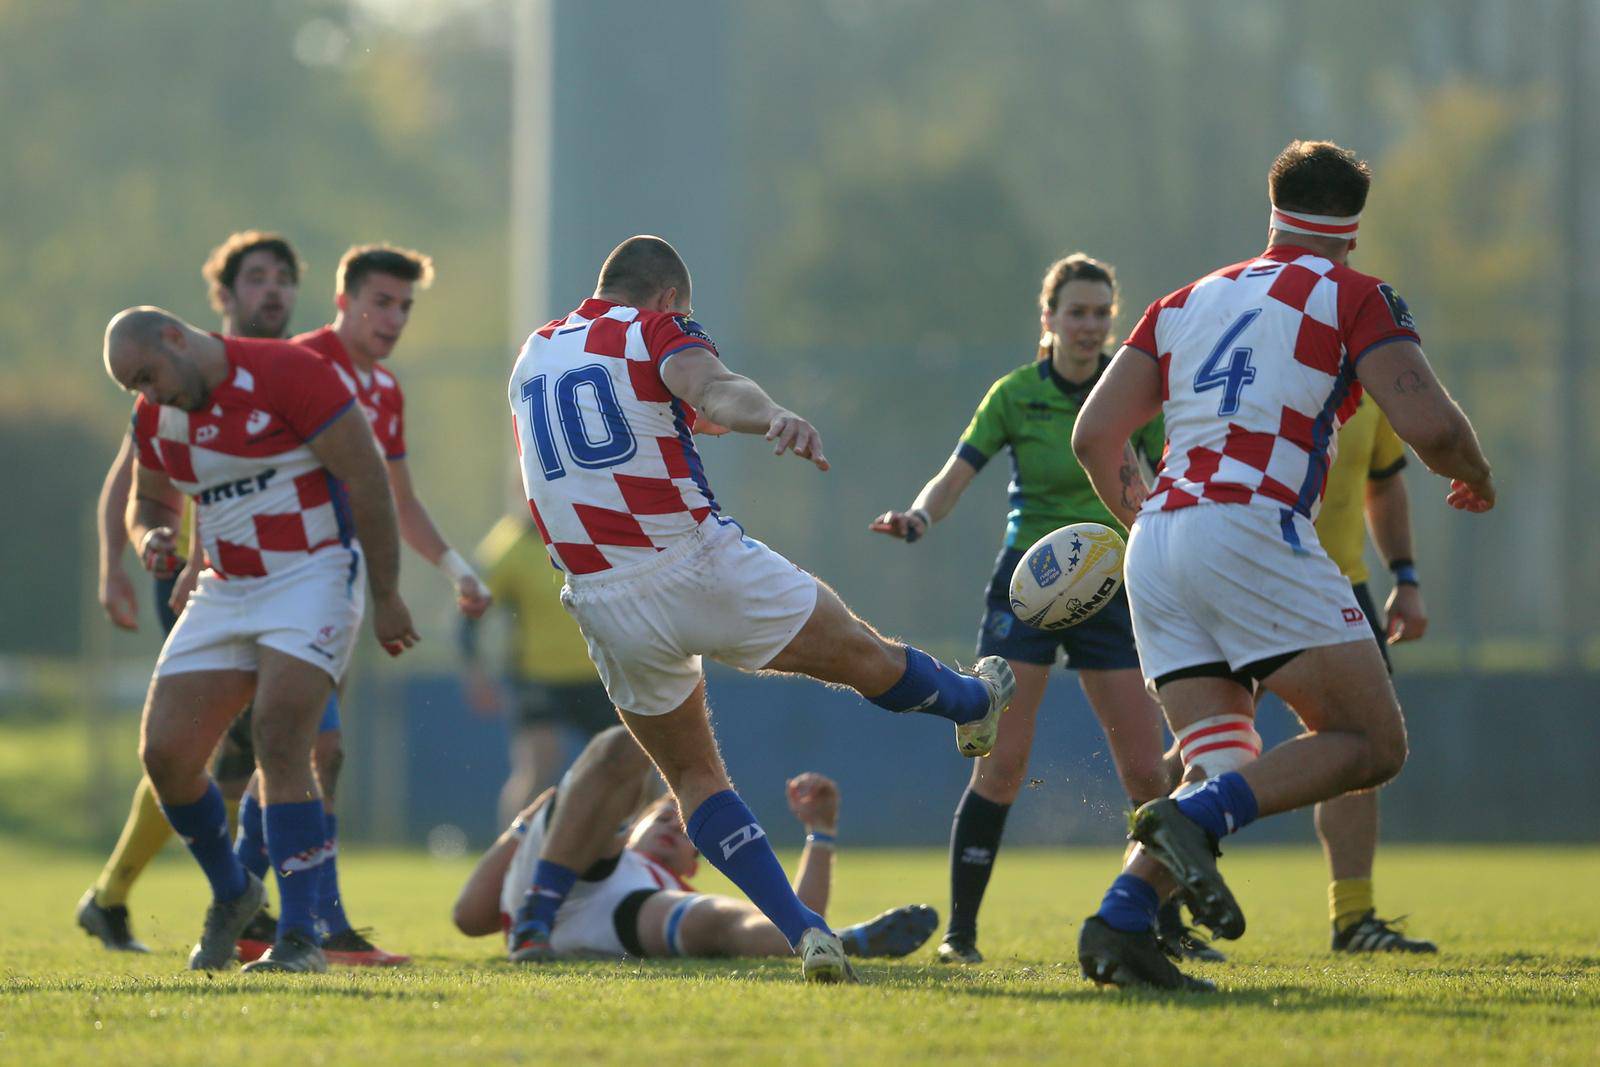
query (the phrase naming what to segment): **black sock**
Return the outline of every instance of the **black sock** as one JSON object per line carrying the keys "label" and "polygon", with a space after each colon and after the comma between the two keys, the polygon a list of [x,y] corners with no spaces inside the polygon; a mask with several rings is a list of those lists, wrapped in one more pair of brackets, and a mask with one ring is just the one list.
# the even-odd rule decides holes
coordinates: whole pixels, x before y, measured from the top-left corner
{"label": "black sock", "polygon": [[947,933],[975,941],[978,913],[1001,841],[1010,805],[992,802],[975,793],[969,786],[958,805],[952,829],[950,857],[951,863],[951,911]]}

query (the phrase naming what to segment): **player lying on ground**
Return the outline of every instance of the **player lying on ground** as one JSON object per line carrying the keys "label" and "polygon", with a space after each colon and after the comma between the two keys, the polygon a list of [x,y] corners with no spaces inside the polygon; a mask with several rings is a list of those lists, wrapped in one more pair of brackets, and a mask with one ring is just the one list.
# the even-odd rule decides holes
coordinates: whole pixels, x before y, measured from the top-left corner
{"label": "player lying on ground", "polygon": [[[1151,932],[1160,901],[1181,889],[1197,919],[1221,937],[1240,937],[1246,920],[1215,863],[1217,841],[1257,819],[1381,785],[1398,774],[1407,754],[1404,720],[1375,638],[1348,582],[1322,548],[1315,527],[1335,433],[1366,390],[1430,470],[1452,480],[1448,503],[1475,514],[1492,508],[1497,494],[1470,422],[1433,375],[1407,307],[1390,286],[1347,266],[1371,180],[1368,166],[1332,142],[1293,142],[1278,156],[1269,173],[1271,207],[1268,248],[1254,258],[1214,272],[1152,304],[1083,407],[1072,444],[1103,501],[1131,530],[1124,570],[1143,674],[1155,688],[1184,757],[1186,788],[1137,810],[1131,835],[1140,845],[1080,933],[1079,957],[1086,976],[1103,983],[1211,988],[1182,974],[1162,955]],[[1129,434],[1162,411],[1170,444],[1149,499],[1130,507],[1120,475]],[[1253,723],[1255,684],[1280,695],[1309,731],[1263,755]]]}
{"label": "player lying on ground", "polygon": [[[969,758],[988,754],[1016,683],[1000,657],[981,659],[970,673],[946,667],[916,648],[885,638],[849,610],[833,590],[759,542],[719,510],[692,435],[698,417],[733,432],[764,436],[778,456],[788,452],[827,471],[820,435],[808,421],[775,403],[757,382],[729,370],[692,314],[690,273],[674,248],[659,238],[640,235],[615,248],[602,267],[593,298],[530,335],[515,364],[508,391],[527,500],[554,564],[566,573],[562,602],[577,621],[603,681],[626,726],[652,758],[676,797],[695,845],[770,918],[800,955],[805,979],[825,982],[853,980],[842,946],[824,920],[795,896],[754,815],[732,788],[708,723],[702,656],[743,669],[801,674],[854,689],[886,711],[926,713],[953,722],[959,750]],[[541,862],[534,877],[542,893],[514,927],[518,940],[548,935],[557,904],[577,878],[576,870]]]}
{"label": "player lying on ground", "polygon": [[[626,730],[619,725],[597,735],[562,782],[527,807],[478,862],[454,906],[453,922],[468,937],[508,932],[532,885],[541,851],[564,820],[583,825],[592,836],[575,842],[586,855],[582,876],[560,906],[549,939],[538,954],[509,949],[516,962],[578,957],[747,957],[791,955],[790,942],[752,903],[735,898],[694,892],[687,881],[697,870],[697,855],[670,795],[650,802],[660,788],[653,768]],[[819,915],[825,914],[830,893],[839,797],[835,783],[820,774],[805,773],[787,782],[789,808],[808,832],[792,888],[801,901]],[[904,956],[923,945],[938,926],[937,912],[926,906],[908,905],[839,932],[846,953],[867,957]],[[613,810],[620,803],[640,814],[628,821],[596,825],[594,816]]]}
{"label": "player lying on ground", "polygon": [[368,422],[332,369],[303,348],[279,342],[226,339],[206,333],[155,307],[124,310],[107,326],[105,369],[122,388],[140,394],[135,410],[136,493],[128,514],[128,537],[146,561],[171,553],[180,490],[194,497],[210,563],[157,661],[142,724],[141,760],[171,825],[185,840],[211,886],[213,899],[189,967],[218,970],[233,963],[236,939],[264,901],[263,882],[244,868],[229,845],[222,795],[206,770],[207,758],[242,706],[254,700],[254,735],[265,809],[266,844],[278,881],[282,907],[274,947],[246,970],[325,970],[314,927],[320,867],[326,856],[326,825],[310,757],[326,701],[350,660],[365,606],[359,583],[365,568],[372,584],[375,633],[392,655],[418,640],[398,589],[398,533],[387,480]]}

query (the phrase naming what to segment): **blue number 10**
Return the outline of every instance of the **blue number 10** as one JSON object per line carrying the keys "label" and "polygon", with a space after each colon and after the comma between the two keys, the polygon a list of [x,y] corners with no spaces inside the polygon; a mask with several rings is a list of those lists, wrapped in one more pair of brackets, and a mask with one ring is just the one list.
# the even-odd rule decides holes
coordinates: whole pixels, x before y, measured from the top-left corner
{"label": "blue number 10", "polygon": [[1238,412],[1242,392],[1245,386],[1255,381],[1257,372],[1250,362],[1252,348],[1245,346],[1231,348],[1261,312],[1260,307],[1244,312],[1228,329],[1219,340],[1197,372],[1193,382],[1194,392],[1200,393],[1220,388],[1224,392],[1218,408],[1218,416],[1232,416]]}
{"label": "blue number 10", "polygon": [[[563,372],[556,380],[553,400],[567,452],[577,466],[587,469],[600,469],[620,464],[633,457],[636,451],[636,442],[617,397],[611,378],[602,365],[593,364]],[[524,382],[520,391],[521,398],[529,404],[529,427],[542,472],[548,481],[565,476],[566,470],[555,441],[546,391],[547,376],[540,374]],[[583,409],[578,404],[579,389],[589,392],[600,415],[600,425],[592,428],[585,422]]]}

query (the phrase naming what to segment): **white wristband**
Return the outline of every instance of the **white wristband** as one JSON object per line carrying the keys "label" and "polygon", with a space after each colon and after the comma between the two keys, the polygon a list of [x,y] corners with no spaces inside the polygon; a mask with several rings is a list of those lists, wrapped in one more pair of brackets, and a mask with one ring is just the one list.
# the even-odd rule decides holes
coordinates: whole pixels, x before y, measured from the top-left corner
{"label": "white wristband", "polygon": [[470,578],[481,583],[472,567],[455,549],[451,548],[440,559],[437,565],[453,582],[459,584],[464,578]]}
{"label": "white wristband", "polygon": [[922,522],[925,531],[933,526],[933,521],[928,511],[923,508],[914,508],[907,514],[918,519]]}

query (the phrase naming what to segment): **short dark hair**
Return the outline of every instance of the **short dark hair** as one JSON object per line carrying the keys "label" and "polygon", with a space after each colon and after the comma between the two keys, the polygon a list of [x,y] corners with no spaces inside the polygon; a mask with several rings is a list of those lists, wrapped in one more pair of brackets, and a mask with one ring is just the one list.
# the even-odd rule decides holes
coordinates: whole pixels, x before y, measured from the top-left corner
{"label": "short dark hair", "polygon": [[1329,141],[1310,141],[1296,140],[1289,143],[1274,161],[1269,171],[1269,191],[1273,205],[1286,210],[1318,215],[1347,216],[1359,214],[1363,210],[1371,182],[1371,168],[1351,151]]}
{"label": "short dark hair", "polygon": [[609,291],[624,295],[633,300],[643,301],[670,287],[675,287],[682,291],[689,287],[689,276],[687,267],[673,246],[661,238],[649,235],[639,235],[624,241],[609,254],[602,266],[597,285],[597,291]]}
{"label": "short dark hair", "polygon": [[251,229],[233,233],[210,252],[202,268],[202,275],[208,284],[208,295],[213,309],[220,314],[224,311],[221,291],[233,289],[243,260],[254,251],[267,251],[288,267],[294,283],[298,285],[304,265],[286,238],[276,233]]}
{"label": "short dark hair", "polygon": [[386,274],[427,288],[433,280],[434,270],[431,258],[423,253],[387,244],[356,245],[345,252],[338,265],[335,292],[349,294],[357,292],[366,276],[373,274]]}

